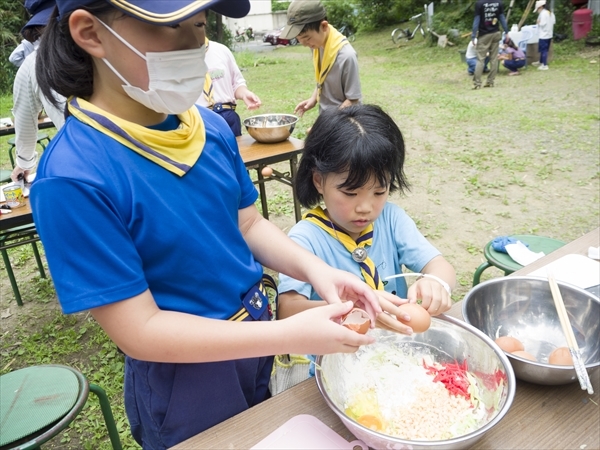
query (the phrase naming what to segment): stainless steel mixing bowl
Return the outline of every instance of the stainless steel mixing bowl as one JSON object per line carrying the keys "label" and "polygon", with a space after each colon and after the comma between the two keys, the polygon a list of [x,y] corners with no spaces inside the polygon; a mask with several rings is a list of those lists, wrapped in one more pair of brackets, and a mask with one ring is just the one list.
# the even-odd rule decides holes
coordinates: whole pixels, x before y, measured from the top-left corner
{"label": "stainless steel mixing bowl", "polygon": [[[526,381],[543,385],[559,385],[577,381],[576,373],[573,366],[560,366],[548,364],[548,356],[555,348],[567,346],[547,279],[538,277],[514,277],[510,276],[491,280],[477,285],[463,299],[462,310],[465,321],[476,327],[492,339],[502,336],[511,336],[521,341],[526,351],[536,357],[537,362],[532,361],[507,353],[517,378]],[[579,347],[589,374],[600,366],[600,299],[589,292],[569,284],[557,282]]]}
{"label": "stainless steel mixing bowl", "polygon": [[286,140],[292,133],[299,118],[296,116],[288,114],[265,114],[249,117],[242,122],[250,135],[257,141],[263,143],[276,143]]}
{"label": "stainless steel mixing bowl", "polygon": [[[379,329],[368,331],[381,340],[390,341],[392,345],[397,345],[408,352],[430,353],[437,362],[457,362],[462,363],[466,360],[470,372],[476,375],[480,389],[486,390],[483,379],[479,377],[482,373],[491,376],[499,371],[503,374],[502,389],[498,409],[488,417],[488,422],[475,431],[456,438],[445,440],[408,440],[383,434],[360,424],[346,414],[344,404],[347,397],[347,386],[348,374],[355,370],[359,360],[355,354],[335,354],[319,356],[316,361],[319,368],[316,372],[317,385],[327,404],[338,416],[351,433],[370,447],[376,449],[464,449],[470,447],[501,420],[508,411],[514,399],[516,382],[514,374],[508,359],[496,344],[484,334],[475,328],[459,320],[444,315],[432,318],[431,327],[424,333],[407,336]],[[368,346],[357,351],[370,351]],[[491,397],[483,394],[482,398]]]}

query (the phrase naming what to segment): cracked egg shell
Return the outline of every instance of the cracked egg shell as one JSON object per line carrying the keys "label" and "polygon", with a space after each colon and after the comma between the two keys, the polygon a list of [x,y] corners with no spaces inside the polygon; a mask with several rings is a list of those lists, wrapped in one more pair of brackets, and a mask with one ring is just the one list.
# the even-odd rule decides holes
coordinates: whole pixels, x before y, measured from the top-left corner
{"label": "cracked egg shell", "polygon": [[341,324],[347,328],[353,331],[357,332],[361,334],[366,334],[370,327],[370,318],[366,311],[359,308],[353,308],[350,312],[343,316],[342,319]]}

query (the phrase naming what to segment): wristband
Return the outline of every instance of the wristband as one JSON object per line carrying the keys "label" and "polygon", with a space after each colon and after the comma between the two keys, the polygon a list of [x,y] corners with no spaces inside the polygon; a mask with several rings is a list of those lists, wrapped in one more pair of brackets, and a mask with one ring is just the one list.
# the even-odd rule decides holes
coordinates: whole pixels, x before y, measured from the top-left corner
{"label": "wristband", "polygon": [[386,277],[385,280],[389,280],[394,278],[415,276],[418,277],[417,280],[421,278],[431,278],[435,280],[441,284],[450,296],[451,294],[451,290],[448,284],[443,280],[439,277],[431,274],[411,273],[402,273]]}

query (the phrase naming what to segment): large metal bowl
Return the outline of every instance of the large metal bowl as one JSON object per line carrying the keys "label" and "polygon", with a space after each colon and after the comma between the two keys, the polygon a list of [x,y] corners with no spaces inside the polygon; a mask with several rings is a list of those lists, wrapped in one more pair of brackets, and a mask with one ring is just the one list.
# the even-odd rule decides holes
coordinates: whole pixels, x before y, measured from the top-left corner
{"label": "large metal bowl", "polygon": [[[317,362],[319,368],[316,372],[317,385],[327,404],[338,416],[351,433],[370,447],[376,449],[387,448],[392,449],[464,449],[470,447],[503,418],[511,406],[515,393],[516,380],[509,361],[498,346],[484,334],[470,325],[456,319],[442,316],[432,318],[431,327],[424,333],[407,336],[379,329],[368,331],[376,336],[378,343],[374,344],[387,343],[399,347],[408,352],[428,353],[438,362],[467,362],[469,371],[476,375],[480,389],[487,390],[480,375],[491,375],[499,372],[503,374],[504,379],[500,384],[501,394],[498,409],[487,417],[488,422],[475,431],[453,439],[441,440],[409,440],[387,435],[364,426],[347,415],[345,411],[345,404],[348,374],[361,369],[358,365],[358,352],[369,351],[371,346],[362,347],[356,354],[335,354],[319,356]],[[404,380],[398,379],[399,385]]]}
{"label": "large metal bowl", "polygon": [[274,143],[281,142],[289,138],[294,129],[299,117],[288,114],[264,114],[250,117],[244,120],[243,123],[250,135],[257,141],[263,143]]}
{"label": "large metal bowl", "polygon": [[[556,347],[566,347],[567,343],[563,333],[547,279],[536,277],[514,277],[510,276],[491,280],[477,285],[467,293],[462,304],[462,310],[465,321],[477,328],[493,339],[503,336],[511,336],[521,341],[526,351],[535,356],[538,363],[507,353],[517,378],[532,383],[544,385],[560,385],[578,381],[574,366],[560,366],[547,364],[548,356]],[[600,299],[589,292],[569,284],[557,282],[579,347],[582,352],[584,362],[590,374],[600,366]]]}

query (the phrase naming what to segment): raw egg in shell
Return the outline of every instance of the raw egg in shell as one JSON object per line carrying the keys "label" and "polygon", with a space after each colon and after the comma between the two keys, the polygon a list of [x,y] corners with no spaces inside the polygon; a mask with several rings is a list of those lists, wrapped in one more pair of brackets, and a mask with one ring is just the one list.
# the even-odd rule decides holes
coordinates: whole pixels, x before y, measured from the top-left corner
{"label": "raw egg in shell", "polygon": [[495,339],[495,343],[504,351],[508,353],[512,353],[516,351],[524,351],[524,346],[522,342],[515,338],[510,336],[502,336]]}
{"label": "raw egg in shell", "polygon": [[398,320],[407,325],[411,327],[415,333],[421,333],[425,331],[430,327],[431,321],[431,317],[429,313],[423,307],[418,304],[414,303],[407,303],[399,306],[398,308],[405,314],[410,315],[410,320],[406,321],[398,317],[397,316]]}
{"label": "raw egg in shell", "polygon": [[535,356],[528,352],[524,351],[515,351],[510,353],[513,354],[513,355],[536,362],[537,362],[537,360]]}
{"label": "raw egg in shell", "polygon": [[570,352],[567,347],[559,347],[552,351],[549,356],[548,359],[549,364],[556,365],[562,365],[573,366],[573,360]]}

